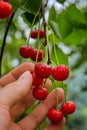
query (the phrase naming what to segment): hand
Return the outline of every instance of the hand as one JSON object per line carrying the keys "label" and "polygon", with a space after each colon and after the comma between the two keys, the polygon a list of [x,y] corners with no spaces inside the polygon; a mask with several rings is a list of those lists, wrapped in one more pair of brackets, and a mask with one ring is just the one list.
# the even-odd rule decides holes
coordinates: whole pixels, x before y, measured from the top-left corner
{"label": "hand", "polygon": [[[25,110],[31,106],[35,101],[35,100],[32,94],[32,88],[35,86],[32,86],[32,77],[30,71],[31,73],[34,69],[34,64],[32,63],[27,62],[20,65],[9,73],[0,79],[0,130],[35,130],[40,124],[46,118],[48,110],[56,104],[55,95],[55,90],[48,95],[46,99],[42,102],[28,115],[16,124],[14,121],[23,114]],[[64,118],[61,122],[56,125],[51,124],[53,123],[48,124],[46,128],[43,130],[61,130],[64,125],[65,120]],[[58,95],[59,103],[63,100],[64,96],[63,90],[59,88],[58,91]],[[47,89],[48,88],[51,86],[51,82],[48,78],[46,85]]]}

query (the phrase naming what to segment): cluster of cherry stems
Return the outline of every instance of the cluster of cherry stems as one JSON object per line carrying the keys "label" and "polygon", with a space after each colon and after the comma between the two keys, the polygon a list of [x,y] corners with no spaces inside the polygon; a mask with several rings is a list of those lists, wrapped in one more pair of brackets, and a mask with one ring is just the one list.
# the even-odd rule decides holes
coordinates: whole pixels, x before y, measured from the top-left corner
{"label": "cluster of cherry stems", "polygon": [[[43,50],[39,50],[34,48],[30,46],[22,45],[24,46],[21,46],[19,50],[20,54],[23,58],[29,58],[34,61],[37,61],[37,64],[35,66],[34,72],[31,73],[33,78],[33,82],[32,85],[36,87],[33,90],[33,96],[38,100],[44,100],[48,95],[49,94],[48,91],[45,86],[47,78],[50,78],[48,77],[52,76],[54,80],[58,81],[62,81],[61,82],[67,79],[69,75],[69,68],[67,66],[63,65],[59,65],[55,67],[54,68],[50,67],[50,65],[43,63],[42,60],[45,54],[44,54]],[[48,117],[51,122],[56,123],[62,120],[64,116],[64,114],[72,114],[76,109],[76,104],[72,101],[67,101],[63,103],[62,102],[61,109],[57,109],[54,105],[53,107],[49,109],[48,113]],[[0,2],[0,19],[8,18],[11,15],[12,11],[12,7],[8,1],[9,0],[4,0]],[[45,33],[44,30],[40,29],[41,30],[37,30],[31,31],[30,36],[32,38],[36,39],[40,38],[44,38],[45,37]]]}

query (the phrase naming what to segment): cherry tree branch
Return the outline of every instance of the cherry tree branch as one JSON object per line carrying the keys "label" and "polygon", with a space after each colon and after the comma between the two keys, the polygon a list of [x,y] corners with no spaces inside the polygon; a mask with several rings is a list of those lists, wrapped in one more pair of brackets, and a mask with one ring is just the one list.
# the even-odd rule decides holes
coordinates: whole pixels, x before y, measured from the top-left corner
{"label": "cherry tree branch", "polygon": [[2,63],[3,55],[6,43],[6,40],[9,29],[11,25],[12,20],[14,16],[14,13],[13,13],[10,18],[7,25],[4,36],[1,48],[0,57],[0,78],[2,74],[1,70],[2,68]]}
{"label": "cherry tree branch", "polygon": [[[48,1],[48,0],[47,1],[44,7],[43,2],[43,0],[41,0],[41,8],[43,19],[43,23],[45,35],[45,42],[43,43],[45,47],[48,43],[46,42],[48,42],[47,37],[47,29],[46,31],[47,24],[45,18],[45,7],[47,7]],[[51,62],[50,54],[49,49],[49,45],[48,47],[48,59],[47,64],[50,64]]]}

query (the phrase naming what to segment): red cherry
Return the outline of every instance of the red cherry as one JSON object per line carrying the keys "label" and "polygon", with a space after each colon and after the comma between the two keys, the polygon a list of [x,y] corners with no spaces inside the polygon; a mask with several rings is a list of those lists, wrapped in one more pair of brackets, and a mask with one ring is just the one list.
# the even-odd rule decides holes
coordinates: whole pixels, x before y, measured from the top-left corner
{"label": "red cherry", "polygon": [[0,19],[3,19],[9,17],[12,13],[12,8],[11,4],[10,4],[7,2],[1,1],[0,4]]}
{"label": "red cherry", "polygon": [[37,60],[37,62],[40,62],[42,59],[44,55],[43,50],[40,50],[34,49],[34,53],[33,51],[31,58],[34,62],[35,61]]}
{"label": "red cherry", "polygon": [[48,90],[45,88],[39,87],[35,87],[33,90],[33,95],[36,99],[40,100],[44,100],[47,96],[48,94]]}
{"label": "red cherry", "polygon": [[37,87],[41,85],[42,85],[43,81],[43,79],[42,78],[38,78],[35,74],[34,72],[32,73],[33,81],[32,85],[36,86]]}
{"label": "red cherry", "polygon": [[57,123],[63,119],[63,112],[60,110],[56,110],[55,108],[51,108],[48,112],[48,116],[49,120],[53,123]]}
{"label": "red cherry", "polygon": [[40,36],[38,37],[43,38],[45,37],[45,33],[44,30],[40,30],[39,34],[40,32]]}
{"label": "red cherry", "polygon": [[20,55],[24,58],[31,58],[32,53],[33,55],[34,49],[33,48],[29,46],[24,46],[24,45],[20,47],[19,51]]}
{"label": "red cherry", "polygon": [[38,31],[37,30],[35,31],[31,31],[30,36],[32,38],[37,39],[38,37]]}
{"label": "red cherry", "polygon": [[35,73],[38,77],[43,78],[48,78],[50,76],[51,72],[51,67],[48,65],[41,62],[40,62],[36,64],[35,67]]}
{"label": "red cherry", "polygon": [[52,75],[55,80],[62,81],[67,79],[69,75],[69,68],[67,66],[63,65],[60,65],[52,69]]}
{"label": "red cherry", "polygon": [[35,39],[40,38],[44,38],[45,35],[44,30],[34,30],[36,31],[31,31],[30,36],[30,37]]}
{"label": "red cherry", "polygon": [[62,110],[64,114],[72,114],[76,109],[76,104],[72,101],[67,101],[67,102],[62,104],[61,110]]}

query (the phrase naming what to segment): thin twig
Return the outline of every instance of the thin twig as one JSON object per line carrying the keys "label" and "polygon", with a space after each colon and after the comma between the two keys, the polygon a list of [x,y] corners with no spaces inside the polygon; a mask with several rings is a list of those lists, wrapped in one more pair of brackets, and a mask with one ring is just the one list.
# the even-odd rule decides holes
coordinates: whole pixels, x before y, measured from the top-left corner
{"label": "thin twig", "polygon": [[43,3],[43,1],[41,0],[41,9],[43,18],[43,22],[45,35],[45,39],[44,46],[48,45],[47,44],[47,39],[46,28],[46,24],[45,15],[45,11]]}
{"label": "thin twig", "polygon": [[5,48],[7,35],[11,24],[12,20],[14,16],[14,13],[13,13],[10,18],[6,28],[3,40],[1,48],[0,57],[0,78],[2,74],[1,70],[2,66],[2,62],[4,50]]}

